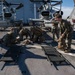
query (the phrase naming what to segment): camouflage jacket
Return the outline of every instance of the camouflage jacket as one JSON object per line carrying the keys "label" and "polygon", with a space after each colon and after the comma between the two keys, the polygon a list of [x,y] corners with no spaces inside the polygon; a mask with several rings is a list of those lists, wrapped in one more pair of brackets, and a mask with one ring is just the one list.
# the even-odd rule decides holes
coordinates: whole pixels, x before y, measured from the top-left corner
{"label": "camouflage jacket", "polygon": [[54,28],[58,27],[58,21],[55,20],[55,18],[52,19],[52,23],[54,27]]}
{"label": "camouflage jacket", "polygon": [[71,23],[66,20],[61,19],[63,20],[60,22],[60,28],[61,34],[65,32],[65,33],[69,33],[73,30],[71,24]]}

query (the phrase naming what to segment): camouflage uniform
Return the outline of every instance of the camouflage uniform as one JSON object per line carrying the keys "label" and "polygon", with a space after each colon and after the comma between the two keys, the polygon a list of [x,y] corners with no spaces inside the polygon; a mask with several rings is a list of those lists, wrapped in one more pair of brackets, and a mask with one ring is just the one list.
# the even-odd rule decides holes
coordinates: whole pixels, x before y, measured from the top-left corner
{"label": "camouflage uniform", "polygon": [[13,27],[12,27],[9,32],[5,35],[3,37],[1,40],[3,44],[9,46],[10,45],[11,46],[13,44],[18,43],[16,41],[17,39],[16,38],[18,35],[18,29]]}
{"label": "camouflage uniform", "polygon": [[24,29],[23,27],[19,32],[20,39],[23,40],[23,36],[27,36],[26,37],[27,40],[28,36],[32,37],[30,35],[30,31],[26,28]]}
{"label": "camouflage uniform", "polygon": [[[71,26],[70,22],[69,22],[66,20],[61,19],[63,20],[60,22],[60,28],[61,36],[59,38],[62,36],[63,33],[64,35],[61,40],[61,45],[62,45],[64,50],[69,51],[70,51],[71,47],[72,35],[73,30]],[[67,42],[66,44],[66,40],[67,38]]]}
{"label": "camouflage uniform", "polygon": [[58,40],[59,37],[59,33],[58,22],[54,19],[52,20],[53,24],[53,39],[55,39],[55,34]]}
{"label": "camouflage uniform", "polygon": [[4,45],[9,46],[10,46],[15,43],[15,37],[13,32],[11,31],[9,32],[5,35],[3,36],[2,40]]}
{"label": "camouflage uniform", "polygon": [[43,40],[43,38],[42,33],[43,33],[42,29],[36,26],[37,27],[32,27],[31,29],[32,35],[31,40],[34,42],[42,42]]}

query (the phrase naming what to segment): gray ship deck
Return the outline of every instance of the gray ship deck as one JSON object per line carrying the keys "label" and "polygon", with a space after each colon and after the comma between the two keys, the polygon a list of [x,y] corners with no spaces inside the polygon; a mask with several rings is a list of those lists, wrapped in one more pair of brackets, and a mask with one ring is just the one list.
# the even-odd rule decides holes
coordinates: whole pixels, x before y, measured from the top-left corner
{"label": "gray ship deck", "polygon": [[[21,50],[19,51],[21,51],[17,60],[18,61],[8,62],[0,61],[0,75],[75,75],[75,67],[74,69],[75,63],[75,42],[73,41],[75,41],[73,38],[72,46],[73,52],[71,53],[64,53],[64,52],[57,49],[57,43],[55,41],[54,43],[50,36],[51,36],[53,35],[49,32],[44,36],[47,37],[46,41],[44,43],[40,44],[36,44],[36,43],[33,45],[29,44],[31,45],[27,45],[25,46],[21,44],[18,46],[21,46]],[[51,65],[51,62],[47,60],[47,58],[44,52],[45,51],[43,51],[41,46],[48,46],[46,45],[51,45],[56,48],[58,52],[60,52],[71,64],[72,65],[64,64],[56,65],[56,67],[53,65]],[[0,49],[0,56],[2,56],[6,51],[7,53],[7,50],[8,48],[1,46]],[[0,32],[0,39],[5,33],[7,32]],[[58,70],[56,68],[57,66]]]}

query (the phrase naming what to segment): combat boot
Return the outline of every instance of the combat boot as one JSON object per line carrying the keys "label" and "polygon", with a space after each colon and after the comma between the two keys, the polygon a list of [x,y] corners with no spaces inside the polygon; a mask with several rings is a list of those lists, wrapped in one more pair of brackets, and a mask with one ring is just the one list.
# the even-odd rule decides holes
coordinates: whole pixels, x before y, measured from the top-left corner
{"label": "combat boot", "polygon": [[62,43],[60,42],[58,42],[58,47],[57,45],[58,49],[62,49],[63,47]]}
{"label": "combat boot", "polygon": [[71,52],[71,50],[72,49],[68,48],[67,49],[66,48],[64,52],[67,53]]}
{"label": "combat boot", "polygon": [[65,53],[69,53],[71,51],[69,50],[64,50]]}
{"label": "combat boot", "polygon": [[59,45],[58,46],[57,45],[58,49],[62,49],[64,47]]}

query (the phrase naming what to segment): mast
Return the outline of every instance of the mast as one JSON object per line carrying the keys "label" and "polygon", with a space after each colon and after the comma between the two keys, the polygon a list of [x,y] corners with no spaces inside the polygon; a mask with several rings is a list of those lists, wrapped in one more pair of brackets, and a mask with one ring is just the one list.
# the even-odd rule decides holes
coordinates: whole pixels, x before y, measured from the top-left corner
{"label": "mast", "polygon": [[36,20],[36,3],[34,3],[34,17]]}

